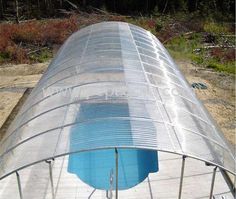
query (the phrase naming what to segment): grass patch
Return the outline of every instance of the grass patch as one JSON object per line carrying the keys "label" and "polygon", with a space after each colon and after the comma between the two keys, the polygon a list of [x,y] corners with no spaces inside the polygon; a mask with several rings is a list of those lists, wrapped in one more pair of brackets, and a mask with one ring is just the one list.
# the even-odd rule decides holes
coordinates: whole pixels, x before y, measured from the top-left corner
{"label": "grass patch", "polygon": [[[177,44],[175,41],[175,45],[169,45],[167,46],[168,50],[174,59],[182,60],[186,60],[187,59],[200,66],[213,69],[220,72],[224,72],[234,74],[236,74],[235,67],[236,69],[235,55],[235,51],[225,50],[219,51],[217,55],[215,51],[215,49],[208,49],[208,50],[201,48],[194,48],[202,45],[196,44],[192,45],[182,39],[181,38]],[[195,51],[196,49],[200,51]],[[179,46],[177,45],[179,42]]]}
{"label": "grass patch", "polygon": [[203,56],[196,55],[192,54],[190,57],[193,62],[199,65],[202,65],[204,63],[204,59]]}
{"label": "grass patch", "polygon": [[30,60],[34,62],[37,62],[42,63],[47,61],[53,57],[53,55],[52,50],[48,49],[44,49],[36,53],[31,54],[29,57]]}
{"label": "grass patch", "polygon": [[209,33],[216,34],[220,34],[229,32],[229,27],[226,25],[222,23],[209,22],[205,22],[204,26],[203,27],[204,31]]}
{"label": "grass patch", "polygon": [[[188,35],[183,34],[175,37],[166,43],[166,47],[169,51],[173,58],[182,60],[184,59],[188,59],[200,66],[213,69],[217,71],[235,74],[235,48],[223,48],[219,46],[235,46],[235,41],[233,41],[231,37],[228,38],[222,35],[230,34],[230,30],[227,24],[219,24],[211,22],[205,22],[203,28],[205,32],[201,32],[195,33]],[[209,43],[207,45],[218,46],[220,47],[207,48],[206,44],[209,39],[209,33],[211,37],[213,34],[213,39],[214,39],[213,43]]]}
{"label": "grass patch", "polygon": [[201,39],[200,34],[196,33],[194,33],[189,37],[187,37],[183,35],[174,38],[168,42],[165,46],[169,51],[172,56],[176,59],[191,59],[194,57],[194,59],[197,59],[198,56],[194,56],[194,53],[193,53],[195,49],[199,48],[201,45]]}
{"label": "grass patch", "polygon": [[224,63],[226,64],[222,63],[224,64],[218,62],[214,60],[210,60],[207,64],[206,66],[207,68],[211,68],[216,70],[220,72],[225,72],[233,74],[235,74],[235,69],[236,65],[234,64],[236,64],[234,60],[234,62]]}
{"label": "grass patch", "polygon": [[10,57],[8,53],[3,52],[1,53],[0,54],[0,63],[4,61],[4,60],[8,60]]}

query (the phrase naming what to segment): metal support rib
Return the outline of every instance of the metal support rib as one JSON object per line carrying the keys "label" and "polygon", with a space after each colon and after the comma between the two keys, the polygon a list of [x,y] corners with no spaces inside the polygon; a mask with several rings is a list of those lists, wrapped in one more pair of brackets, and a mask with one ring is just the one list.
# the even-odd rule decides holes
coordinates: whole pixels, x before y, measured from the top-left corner
{"label": "metal support rib", "polygon": [[209,199],[212,199],[214,186],[215,181],[215,177],[217,168],[216,166],[213,170],[213,172],[211,184],[211,188],[210,192]]}
{"label": "metal support rib", "polygon": [[147,177],[149,189],[150,194],[150,198],[153,199],[153,197],[151,185],[150,181],[149,176]]}
{"label": "metal support rib", "polygon": [[118,152],[117,148],[115,148],[115,152],[116,166],[116,199],[118,199]]}
{"label": "metal support rib", "polygon": [[109,194],[107,189],[106,192],[106,198],[109,199]]}
{"label": "metal support rib", "polygon": [[21,199],[23,199],[23,197],[21,185],[20,176],[18,172],[16,170],[16,175],[17,179],[18,187],[20,198]]}
{"label": "metal support rib", "polygon": [[236,184],[236,176],[234,176],[234,180],[230,178],[229,174],[224,170],[218,167],[220,172],[221,172],[221,173],[227,184],[233,196],[235,196],[236,199],[236,192],[235,188]]}
{"label": "metal support rib", "polygon": [[48,163],[49,167],[50,182],[51,186],[52,198],[53,199],[55,198],[54,187],[53,179],[52,170],[52,161],[51,160],[47,160],[44,162]]}
{"label": "metal support rib", "polygon": [[182,156],[182,161],[181,174],[180,181],[179,190],[179,194],[178,199],[181,199],[182,192],[183,180],[184,174],[185,164],[185,160],[186,156]]}
{"label": "metal support rib", "polygon": [[88,199],[91,199],[92,195],[95,193],[96,189],[94,189],[89,196]]}

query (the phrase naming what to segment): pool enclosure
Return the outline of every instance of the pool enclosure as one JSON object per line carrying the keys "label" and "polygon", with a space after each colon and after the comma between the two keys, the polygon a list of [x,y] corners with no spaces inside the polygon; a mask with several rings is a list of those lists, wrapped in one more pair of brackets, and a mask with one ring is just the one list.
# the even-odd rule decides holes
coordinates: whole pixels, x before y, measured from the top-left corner
{"label": "pool enclosure", "polygon": [[[177,182],[178,192],[171,198],[179,198],[188,192],[183,187],[185,172],[188,168],[187,161],[193,161],[191,173],[198,167],[196,162],[205,163],[203,168],[210,170],[210,184],[206,198],[213,198],[216,172],[220,171],[230,191],[234,192],[229,175],[235,176],[235,158],[233,150],[229,146],[218,128],[194,93],[178,68],[166,50],[156,37],[148,31],[133,25],[121,22],[105,22],[86,27],[73,34],[65,43],[59,51],[21,109],[0,143],[0,183],[2,182],[0,190],[0,198],[10,198],[7,192],[13,197],[26,198],[31,190],[36,199],[39,192],[35,191],[31,183],[26,192],[21,182],[32,173],[48,172],[44,179],[50,190],[50,198],[59,198],[60,191],[54,174],[53,167],[54,162],[66,156],[65,163],[58,174],[64,187],[64,191],[77,183],[76,179],[93,190],[87,194],[83,193],[84,198],[92,198],[97,189],[105,193],[100,198],[129,198],[119,195],[126,191],[131,191],[146,181],[151,185],[149,176],[162,174],[167,167],[172,167]],[[158,198],[158,194],[152,193],[146,196],[146,188],[135,194],[131,198]],[[161,167],[163,159],[172,155],[178,164],[167,164]],[[63,179],[60,174],[64,173],[74,179],[73,183],[63,183]],[[16,192],[11,192],[10,178],[15,180]],[[33,182],[40,181],[41,173]],[[168,176],[168,170],[162,176]],[[170,190],[161,190],[167,194]],[[63,198],[70,198],[68,194]]]}

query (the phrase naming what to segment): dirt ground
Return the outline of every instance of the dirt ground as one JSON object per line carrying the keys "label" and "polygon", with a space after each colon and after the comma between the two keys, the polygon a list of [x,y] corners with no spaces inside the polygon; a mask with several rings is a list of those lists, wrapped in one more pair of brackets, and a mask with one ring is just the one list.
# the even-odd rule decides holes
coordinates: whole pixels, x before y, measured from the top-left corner
{"label": "dirt ground", "polygon": [[49,62],[41,64],[43,63],[29,65],[27,64],[12,65],[12,64],[0,66],[0,139],[6,130],[6,128],[9,124],[9,119],[11,120],[15,117],[10,114],[12,113],[13,115],[17,113],[18,107],[16,106],[22,105],[21,100],[28,87],[29,88],[33,88],[36,84],[49,64]]}
{"label": "dirt ground", "polygon": [[31,87],[35,85],[38,81],[43,73],[47,67],[49,63],[50,62],[45,62],[47,63],[41,63],[29,65],[30,64],[24,64],[14,65],[10,64],[6,65],[1,65],[0,68],[0,90],[1,88],[14,87]]}
{"label": "dirt ground", "polygon": [[23,92],[16,93],[10,92],[0,92],[0,122],[0,126],[2,126],[6,119],[9,115],[9,114],[13,109],[21,97],[22,97],[23,93]]}
{"label": "dirt ground", "polygon": [[[191,85],[194,82],[200,82],[206,84],[208,88],[205,90],[194,89],[197,95],[202,101],[210,113],[216,121],[224,134],[228,140],[232,144],[236,144],[235,135],[235,81],[234,76],[227,75],[210,70],[197,67],[188,61],[177,61],[177,63],[180,67],[182,71]],[[11,112],[21,98],[26,88],[33,88],[40,78],[50,62],[46,63],[35,64],[29,65],[25,64],[15,65],[8,65],[0,66],[0,127],[4,124]]]}
{"label": "dirt ground", "polygon": [[203,103],[214,119],[227,139],[231,144],[236,144],[235,131],[236,124],[235,123],[235,79],[233,75],[224,74],[222,73],[216,72],[210,69],[202,68],[196,66],[188,61],[177,61],[178,66],[180,67],[186,78],[190,84],[195,83],[204,83],[207,87],[207,89],[194,89],[194,90],[198,97]]}

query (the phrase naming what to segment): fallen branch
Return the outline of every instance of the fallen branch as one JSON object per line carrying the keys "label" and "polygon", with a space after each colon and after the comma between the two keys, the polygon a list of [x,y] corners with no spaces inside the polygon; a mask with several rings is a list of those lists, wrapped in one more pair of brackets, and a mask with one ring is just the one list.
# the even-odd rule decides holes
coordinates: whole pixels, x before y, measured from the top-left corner
{"label": "fallen branch", "polygon": [[68,0],[65,1],[70,4],[73,8],[78,9],[78,6]]}
{"label": "fallen branch", "polygon": [[[100,16],[102,14],[104,16],[117,16],[120,17],[118,16],[123,17],[132,17],[127,15],[121,15],[116,13],[110,12],[106,12],[108,11],[103,10],[90,6],[90,7],[93,11],[97,11]],[[97,14],[95,12],[92,14]]]}
{"label": "fallen branch", "polygon": [[192,32],[188,32],[184,33],[184,36],[188,36],[196,32],[194,31],[190,31]]}
{"label": "fallen branch", "polygon": [[65,9],[57,9],[59,13],[60,12],[62,14],[67,15],[71,15],[75,14],[75,13],[74,9],[73,11],[69,11]]}
{"label": "fallen branch", "polygon": [[202,49],[206,49],[219,48],[235,48],[235,46],[233,46],[227,45],[229,46],[225,45],[217,45],[213,46],[206,46],[202,47]]}
{"label": "fallen branch", "polygon": [[38,20],[34,18],[35,19],[22,20],[19,22],[22,23],[30,22]]}
{"label": "fallen branch", "polygon": [[236,37],[236,35],[220,35],[223,37]]}
{"label": "fallen branch", "polygon": [[97,8],[91,7],[92,9],[99,12],[100,13],[102,13],[108,15],[111,13],[108,13],[108,12]]}

